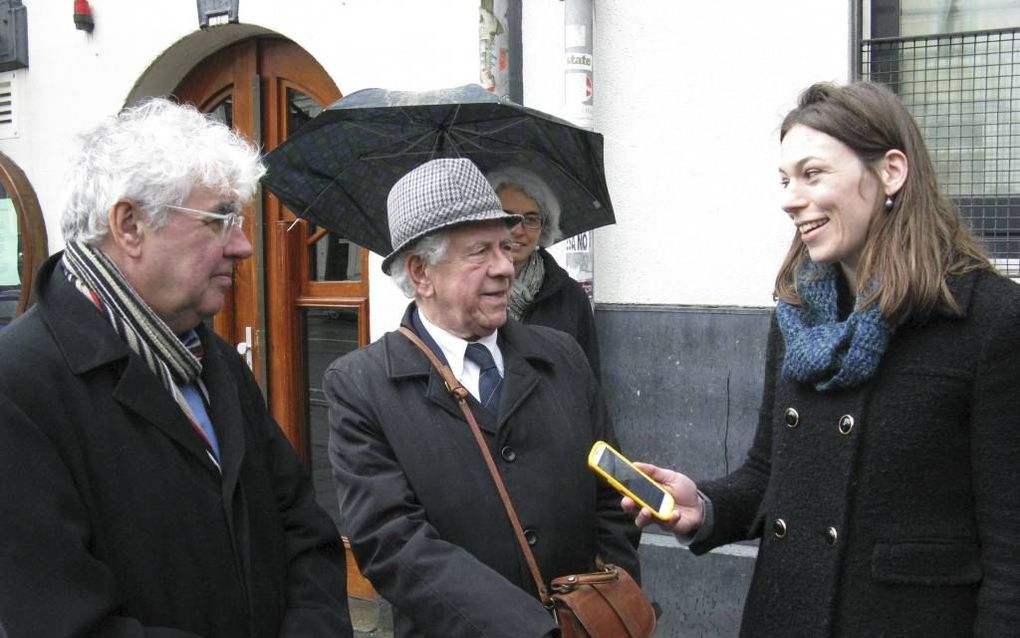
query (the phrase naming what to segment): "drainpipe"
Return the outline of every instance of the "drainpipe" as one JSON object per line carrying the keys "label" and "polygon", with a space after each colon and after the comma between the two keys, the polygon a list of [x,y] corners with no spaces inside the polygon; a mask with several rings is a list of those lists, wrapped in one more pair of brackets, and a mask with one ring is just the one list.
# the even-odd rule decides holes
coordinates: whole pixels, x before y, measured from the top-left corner
{"label": "drainpipe", "polygon": [[[577,126],[591,130],[594,122],[593,39],[594,10],[591,0],[565,0],[564,15],[565,36],[564,117]],[[581,283],[593,304],[594,296],[594,264],[593,231],[589,231],[566,239],[566,269],[571,277]]]}

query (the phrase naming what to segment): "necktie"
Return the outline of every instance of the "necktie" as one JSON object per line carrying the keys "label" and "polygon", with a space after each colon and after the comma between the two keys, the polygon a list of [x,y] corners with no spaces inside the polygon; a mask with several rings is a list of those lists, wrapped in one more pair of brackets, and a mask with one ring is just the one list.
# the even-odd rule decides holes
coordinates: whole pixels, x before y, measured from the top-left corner
{"label": "necktie", "polygon": [[498,415],[500,395],[500,388],[502,379],[491,353],[488,348],[479,343],[469,343],[464,356],[480,367],[479,384],[479,391],[480,401],[487,410],[494,415]]}

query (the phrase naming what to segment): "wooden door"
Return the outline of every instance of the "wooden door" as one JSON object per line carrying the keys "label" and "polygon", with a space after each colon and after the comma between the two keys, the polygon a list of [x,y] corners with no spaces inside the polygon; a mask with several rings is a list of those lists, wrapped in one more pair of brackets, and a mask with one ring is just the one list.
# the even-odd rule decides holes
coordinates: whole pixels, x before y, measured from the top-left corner
{"label": "wooden door", "polygon": [[[325,403],[321,387],[322,373],[334,358],[368,343],[368,251],[296,216],[266,190],[247,212],[254,221],[245,227],[255,250],[253,258],[238,266],[231,300],[213,322],[217,332],[234,343],[244,343],[246,333],[252,333],[252,365],[265,393],[272,413],[312,472],[319,501],[336,519],[337,507],[327,456],[328,429]],[[174,95],[219,118],[267,151],[271,151],[306,121],[341,96],[339,90],[319,64],[295,43],[279,38],[254,38],[229,46],[198,64],[177,87]]]}

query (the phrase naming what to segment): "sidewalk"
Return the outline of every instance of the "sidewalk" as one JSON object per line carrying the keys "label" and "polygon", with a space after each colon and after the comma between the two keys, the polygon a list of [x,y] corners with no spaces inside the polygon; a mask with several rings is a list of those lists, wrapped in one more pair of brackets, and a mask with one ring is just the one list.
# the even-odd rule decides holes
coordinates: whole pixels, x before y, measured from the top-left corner
{"label": "sidewalk", "polygon": [[371,601],[350,597],[348,599],[352,624],[354,628],[354,638],[393,638],[393,623],[390,605],[381,599]]}

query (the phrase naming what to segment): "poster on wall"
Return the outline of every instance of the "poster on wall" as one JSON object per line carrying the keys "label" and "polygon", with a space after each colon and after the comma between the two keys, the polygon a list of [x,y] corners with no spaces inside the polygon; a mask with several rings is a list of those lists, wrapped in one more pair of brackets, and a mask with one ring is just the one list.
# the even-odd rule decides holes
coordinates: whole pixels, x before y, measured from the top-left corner
{"label": "poster on wall", "polygon": [[21,282],[18,267],[18,225],[17,214],[11,198],[0,198],[0,286],[20,286]]}

